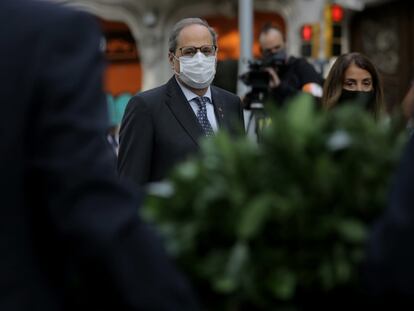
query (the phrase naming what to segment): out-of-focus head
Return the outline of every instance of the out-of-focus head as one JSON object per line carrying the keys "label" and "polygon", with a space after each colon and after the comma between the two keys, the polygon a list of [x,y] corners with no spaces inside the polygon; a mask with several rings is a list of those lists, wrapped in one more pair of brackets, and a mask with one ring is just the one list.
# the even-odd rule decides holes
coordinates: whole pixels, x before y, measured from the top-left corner
{"label": "out-of-focus head", "polygon": [[285,42],[283,34],[281,30],[272,24],[269,23],[264,25],[260,33],[259,38],[259,42],[262,55],[265,57],[278,52],[285,49]]}
{"label": "out-of-focus head", "polygon": [[355,95],[372,95],[373,101],[367,104],[366,108],[377,118],[383,108],[383,92],[379,74],[375,66],[367,57],[360,53],[353,52],[339,56],[332,67],[325,81],[322,100],[322,105],[328,109],[333,107],[343,100],[350,99]]}

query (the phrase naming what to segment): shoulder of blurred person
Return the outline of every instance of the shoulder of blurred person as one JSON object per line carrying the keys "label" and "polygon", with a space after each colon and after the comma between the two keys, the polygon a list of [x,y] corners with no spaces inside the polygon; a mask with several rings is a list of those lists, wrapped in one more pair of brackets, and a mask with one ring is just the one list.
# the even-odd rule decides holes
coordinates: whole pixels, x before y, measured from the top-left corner
{"label": "shoulder of blurred person", "polygon": [[414,182],[414,137],[411,137],[402,158],[393,180],[387,208],[377,222],[373,227],[368,244],[367,258],[364,265],[363,276],[364,284],[369,294],[377,301],[399,305],[404,303],[406,309],[408,304],[414,307],[414,250],[411,245],[414,238],[414,214],[412,189]]}
{"label": "shoulder of blurred person", "polygon": [[71,310],[88,308],[94,310],[193,310],[198,308],[186,283],[165,255],[157,236],[137,217],[140,196],[116,178],[114,155],[105,137],[108,126],[108,117],[102,85],[103,57],[100,47],[101,35],[96,21],[87,14],[44,1],[2,0],[0,4],[0,40],[3,44],[0,54],[0,100],[2,112],[0,126],[2,141],[0,148],[0,189],[2,196],[0,227],[0,310]]}
{"label": "shoulder of blurred person", "polygon": [[406,121],[406,125],[411,135],[414,133],[414,79],[412,80],[411,80],[409,88],[405,95],[401,104],[402,112]]}

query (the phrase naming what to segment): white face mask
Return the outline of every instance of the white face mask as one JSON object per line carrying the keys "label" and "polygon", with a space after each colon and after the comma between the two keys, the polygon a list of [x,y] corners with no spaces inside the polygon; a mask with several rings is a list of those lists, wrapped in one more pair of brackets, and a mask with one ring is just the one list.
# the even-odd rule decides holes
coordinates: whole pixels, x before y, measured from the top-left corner
{"label": "white face mask", "polygon": [[192,57],[184,57],[182,56],[178,58],[180,65],[180,73],[176,73],[182,81],[189,86],[197,89],[201,89],[205,88],[209,86],[213,80],[216,72],[216,56],[205,56],[202,52],[198,52]]}

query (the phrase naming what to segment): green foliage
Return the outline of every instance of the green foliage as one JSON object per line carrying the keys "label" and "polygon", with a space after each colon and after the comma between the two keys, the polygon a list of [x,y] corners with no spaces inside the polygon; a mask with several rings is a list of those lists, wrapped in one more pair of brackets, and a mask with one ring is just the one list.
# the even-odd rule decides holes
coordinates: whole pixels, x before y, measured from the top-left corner
{"label": "green foliage", "polygon": [[312,100],[306,95],[296,99],[282,110],[270,111],[271,125],[263,132],[263,142],[258,145],[245,138],[234,139],[223,133],[203,142],[201,155],[176,168],[170,180],[174,192],[168,197],[153,195],[148,198],[145,211],[147,216],[158,224],[165,236],[169,250],[204,298],[210,302],[209,310],[238,310],[242,309],[268,310],[277,305],[295,302],[300,295],[307,292],[328,293],[338,288],[355,287],[358,283],[358,265],[364,258],[364,247],[370,224],[384,208],[391,174],[397,161],[405,138],[403,133],[392,130],[389,122],[375,122],[369,114],[351,105],[325,113],[315,110]]}

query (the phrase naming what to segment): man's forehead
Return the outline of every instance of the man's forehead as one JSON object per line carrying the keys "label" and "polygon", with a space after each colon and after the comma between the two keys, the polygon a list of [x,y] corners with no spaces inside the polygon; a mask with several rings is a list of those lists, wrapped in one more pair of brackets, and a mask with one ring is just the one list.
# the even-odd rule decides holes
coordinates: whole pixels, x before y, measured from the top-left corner
{"label": "man's forehead", "polygon": [[212,38],[211,34],[209,30],[206,26],[198,24],[193,24],[185,27],[181,30],[178,36],[178,40],[179,42],[198,41],[204,41],[207,43],[212,43]]}
{"label": "man's forehead", "polygon": [[261,42],[262,40],[264,44],[264,41],[271,42],[284,43],[284,39],[283,35],[279,30],[275,29],[271,29],[264,33],[263,33],[261,37]]}

